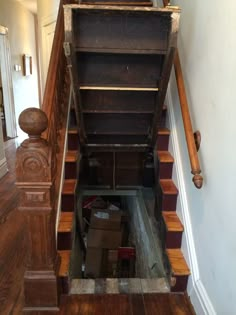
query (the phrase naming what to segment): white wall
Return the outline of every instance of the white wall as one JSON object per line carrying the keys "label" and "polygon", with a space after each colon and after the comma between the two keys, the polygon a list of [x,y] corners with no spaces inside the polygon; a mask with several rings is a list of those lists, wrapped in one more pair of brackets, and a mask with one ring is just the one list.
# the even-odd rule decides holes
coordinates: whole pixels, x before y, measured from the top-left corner
{"label": "white wall", "polygon": [[[198,190],[193,186],[180,112],[178,96],[173,78],[170,84],[170,93],[174,106],[174,116],[178,143],[183,170],[183,177],[185,184],[189,213],[198,263],[199,279],[201,286],[206,292],[217,314],[222,315],[231,315],[236,314],[236,306],[235,302],[236,292],[236,250],[235,231],[236,213],[235,209],[236,201],[235,185],[236,171],[236,165],[235,161],[236,145],[235,137],[236,133],[235,117],[236,113],[236,95],[235,91],[236,77],[236,38],[235,34],[236,24],[236,0],[229,0],[224,3],[220,0],[196,1],[190,1],[178,0],[171,3],[180,6],[182,10],[179,39],[178,44],[193,124],[194,128],[199,129],[202,135],[202,142],[199,155],[204,179],[203,189]],[[191,284],[188,291],[199,315],[203,314],[200,310],[194,290]],[[183,240],[183,251],[187,254],[186,238]],[[213,314],[214,310],[210,308],[204,310],[206,314]]]}
{"label": "white wall", "polygon": [[[13,84],[13,88],[16,116],[18,122],[18,117],[22,110],[28,107],[39,107],[38,79],[38,75],[36,51],[35,34],[35,16],[15,0],[8,1],[0,1],[0,24],[8,28],[9,30],[9,37],[11,53]],[[13,69],[13,64],[21,65],[22,68],[22,58],[23,54],[28,54],[32,56],[33,66],[32,75],[27,77],[23,75],[22,71],[16,73]],[[18,128],[18,134],[20,131],[19,126]]]}
{"label": "white wall", "polygon": [[44,90],[46,82],[48,67],[50,57],[51,49],[51,45],[55,28],[58,11],[60,0],[50,0],[52,1],[44,0],[37,0],[37,7],[38,29],[39,38],[40,58],[41,78],[42,82],[41,91],[41,96],[43,97]]}

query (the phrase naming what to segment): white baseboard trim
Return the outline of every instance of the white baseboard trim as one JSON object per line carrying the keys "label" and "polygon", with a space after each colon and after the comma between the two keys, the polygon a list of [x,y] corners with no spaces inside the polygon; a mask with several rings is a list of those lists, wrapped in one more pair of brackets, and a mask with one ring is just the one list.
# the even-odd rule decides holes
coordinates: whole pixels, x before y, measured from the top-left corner
{"label": "white baseboard trim", "polygon": [[173,154],[175,162],[174,166],[176,171],[177,183],[176,183],[179,189],[179,198],[182,218],[183,218],[184,231],[184,235],[186,240],[186,246],[187,250],[183,253],[185,257],[189,264],[189,267],[191,271],[191,276],[189,280],[193,282],[188,287],[188,293],[197,315],[215,315],[216,313],[214,309],[206,291],[200,279],[198,264],[195,247],[193,235],[191,222],[189,214],[189,209],[187,196],[185,184],[183,168],[180,151],[180,149],[176,127],[174,111],[174,106],[173,101],[170,90],[168,87],[166,101],[167,101],[168,111],[167,119],[169,120],[169,124],[171,132],[170,139],[171,145],[173,150]]}
{"label": "white baseboard trim", "polygon": [[201,281],[202,280],[199,280],[195,282],[193,289],[192,289],[190,298],[195,310],[196,314],[203,315],[201,314],[208,315],[217,315],[216,311],[215,311],[213,306],[206,291],[204,286]]}
{"label": "white baseboard trim", "polygon": [[4,158],[0,160],[0,178],[2,178],[8,171],[6,158],[4,156]]}

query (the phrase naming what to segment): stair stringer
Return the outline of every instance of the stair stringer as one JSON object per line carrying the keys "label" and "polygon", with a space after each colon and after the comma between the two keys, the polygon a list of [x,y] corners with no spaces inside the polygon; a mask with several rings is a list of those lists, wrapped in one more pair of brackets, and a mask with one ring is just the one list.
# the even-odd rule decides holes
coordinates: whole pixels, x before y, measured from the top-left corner
{"label": "stair stringer", "polygon": [[[176,126],[176,120],[174,112],[174,105],[170,89],[170,83],[167,90],[166,100],[167,108],[166,125],[171,131],[169,142],[169,152],[173,155],[175,162],[173,166],[173,170],[172,177],[179,189],[179,193],[177,201],[177,206],[176,211],[181,220],[184,227],[184,231],[182,237],[182,242],[181,249],[190,269],[191,274],[188,280],[187,292],[195,309],[197,314],[216,315],[214,308],[199,275],[199,270],[194,240],[192,229],[192,225],[189,212],[189,206],[187,197],[186,186],[184,178],[183,163],[182,165],[181,153]],[[172,81],[170,77],[170,81]]]}
{"label": "stair stringer", "polygon": [[56,242],[57,240],[57,234],[59,223],[61,211],[61,198],[63,185],[64,181],[65,163],[66,154],[67,150],[68,134],[69,124],[70,114],[72,99],[72,90],[70,86],[70,88],[69,103],[67,115],[67,119],[65,137],[65,144],[63,152],[63,157],[62,166],[60,183],[59,187],[58,198],[57,212],[56,219],[56,229],[55,227],[56,235]]}

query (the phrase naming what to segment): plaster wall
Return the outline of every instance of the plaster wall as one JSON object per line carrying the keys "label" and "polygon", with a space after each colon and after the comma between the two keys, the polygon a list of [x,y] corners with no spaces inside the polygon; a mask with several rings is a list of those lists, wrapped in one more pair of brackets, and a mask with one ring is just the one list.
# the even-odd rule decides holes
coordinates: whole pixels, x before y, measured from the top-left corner
{"label": "plaster wall", "polygon": [[[24,8],[21,4],[14,0],[8,1],[0,1],[0,25],[7,27],[11,53],[11,60],[13,84],[13,90],[15,107],[16,119],[18,123],[18,115],[26,108],[31,107],[39,107],[38,75],[37,62],[35,28],[35,17],[31,12]],[[32,75],[28,76],[23,76],[23,70],[22,57],[24,53],[32,56]],[[14,65],[21,65],[21,71],[14,71]],[[18,134],[21,133],[20,129],[17,122],[17,130]]]}
{"label": "plaster wall", "polygon": [[[235,30],[236,26],[236,4],[234,0],[228,0],[226,4],[219,0],[210,0],[203,3],[199,1],[189,1],[180,0],[171,2],[174,5],[178,5],[182,8],[179,39],[178,43],[181,62],[194,129],[200,129],[202,136],[202,142],[199,155],[204,180],[203,189],[197,190],[193,185],[190,165],[186,146],[181,115],[179,108],[179,100],[174,77],[170,83],[170,93],[174,107],[174,113],[175,125],[180,153],[186,192],[189,215],[191,223],[199,272],[199,278],[217,314],[228,315],[236,314],[236,307],[235,303],[236,289],[235,283],[236,275],[235,263],[236,259],[235,227],[236,215],[235,209],[236,199],[235,189],[236,167],[235,159],[236,147],[235,137],[236,133],[235,117],[236,113],[236,95],[235,91],[236,73],[236,60],[235,56],[236,44]],[[188,291],[198,314],[202,314],[198,309],[196,298],[194,294],[194,289],[190,284]],[[183,249],[186,253],[186,244],[184,239]]]}

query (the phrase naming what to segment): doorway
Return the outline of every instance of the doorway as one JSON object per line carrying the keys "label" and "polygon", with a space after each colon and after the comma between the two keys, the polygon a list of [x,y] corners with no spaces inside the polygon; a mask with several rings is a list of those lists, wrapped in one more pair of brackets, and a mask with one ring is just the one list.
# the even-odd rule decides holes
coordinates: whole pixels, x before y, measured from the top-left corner
{"label": "doorway", "polygon": [[0,59],[1,91],[1,118],[3,126],[3,131],[5,139],[11,138],[15,138],[17,135],[15,112],[14,100],[13,91],[13,87],[11,69],[11,60],[10,47],[8,37],[8,29],[0,25]]}

